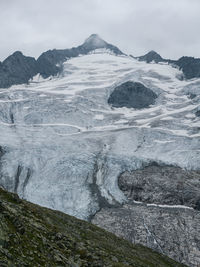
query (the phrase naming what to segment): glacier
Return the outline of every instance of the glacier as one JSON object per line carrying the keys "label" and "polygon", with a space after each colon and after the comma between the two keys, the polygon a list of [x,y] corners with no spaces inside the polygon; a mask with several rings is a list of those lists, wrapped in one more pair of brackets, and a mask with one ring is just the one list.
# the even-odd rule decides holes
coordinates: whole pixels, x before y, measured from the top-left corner
{"label": "glacier", "polygon": [[[14,85],[7,89],[0,89],[0,185],[10,191],[18,193],[20,197],[35,203],[70,214],[83,219],[88,219],[98,211],[102,206],[117,205],[126,202],[126,197],[118,187],[117,178],[122,172],[135,170],[152,161],[180,167],[187,170],[199,170],[200,162],[200,119],[195,114],[200,108],[200,79],[182,80],[182,71],[165,63],[145,63],[125,55],[115,55],[104,49],[98,49],[89,54],[69,59],[64,62],[63,72],[55,77],[44,79],[37,75],[28,84]],[[158,95],[155,104],[146,109],[114,108],[108,104],[108,99],[115,87],[127,81],[140,82]],[[196,98],[191,98],[190,94],[195,94]]]}

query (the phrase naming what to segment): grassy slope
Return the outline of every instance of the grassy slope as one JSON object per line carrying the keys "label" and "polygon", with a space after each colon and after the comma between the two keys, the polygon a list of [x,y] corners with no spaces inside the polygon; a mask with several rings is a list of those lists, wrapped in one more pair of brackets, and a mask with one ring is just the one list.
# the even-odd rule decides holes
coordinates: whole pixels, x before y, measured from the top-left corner
{"label": "grassy slope", "polygon": [[17,195],[9,193],[0,188],[0,266],[35,266],[101,266],[131,266],[140,267],[154,266],[158,267],[173,266],[184,266],[176,262],[149,249],[139,245],[133,245],[126,241],[117,237],[110,233],[91,224],[60,212],[41,207],[19,199]]}

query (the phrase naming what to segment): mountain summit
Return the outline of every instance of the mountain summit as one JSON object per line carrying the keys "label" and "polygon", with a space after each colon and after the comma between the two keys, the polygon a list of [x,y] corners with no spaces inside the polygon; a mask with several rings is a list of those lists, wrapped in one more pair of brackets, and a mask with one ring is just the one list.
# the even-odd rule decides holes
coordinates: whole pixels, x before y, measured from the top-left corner
{"label": "mountain summit", "polygon": [[164,60],[158,53],[152,50],[146,54],[142,56],[138,57],[139,61],[144,61],[148,63],[152,62],[153,61],[156,63],[161,62],[165,61]]}
{"label": "mountain summit", "polygon": [[116,46],[113,45],[108,43],[101,38],[98,34],[93,34],[89,36],[81,46],[77,47],[78,48],[82,50],[83,51],[84,49],[86,53],[90,52],[97,49],[103,48],[109,50],[116,55],[122,55],[123,53],[123,52],[119,50]]}
{"label": "mountain summit", "polygon": [[38,59],[37,61],[39,66],[38,65],[39,70],[38,72],[45,78],[58,73],[63,69],[57,66],[61,63],[61,67],[63,62],[70,58],[76,57],[80,55],[85,55],[97,49],[103,48],[104,49],[108,50],[115,55],[123,55],[123,52],[119,50],[116,46],[113,45],[108,43],[102,39],[96,34],[92,34],[87,38],[83,44],[77,47],[74,47],[70,49],[59,49],[49,50],[41,55]]}
{"label": "mountain summit", "polygon": [[76,57],[80,55],[85,55],[97,49],[104,49],[109,51],[115,55],[123,55],[123,52],[121,51],[115,46],[106,42],[97,34],[91,34],[85,41],[82,45],[68,49],[57,49],[49,50],[41,54],[39,58],[36,60],[33,58],[24,56],[21,52],[17,51],[10,56],[1,63],[0,64],[0,88],[4,88],[9,87],[15,84],[20,84],[27,83],[32,77],[38,73],[45,78],[59,74],[62,70],[62,63],[70,58]]}
{"label": "mountain summit", "polygon": [[107,43],[97,34],[93,34],[89,36],[85,41],[83,45],[84,46],[90,47],[92,49],[102,48],[106,47]]}

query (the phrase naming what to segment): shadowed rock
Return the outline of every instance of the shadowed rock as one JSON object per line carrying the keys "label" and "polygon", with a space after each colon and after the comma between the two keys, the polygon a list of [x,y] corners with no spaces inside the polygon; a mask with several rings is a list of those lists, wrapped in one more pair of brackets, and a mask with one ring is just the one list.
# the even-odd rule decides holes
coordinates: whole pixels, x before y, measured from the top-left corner
{"label": "shadowed rock", "polygon": [[38,73],[37,64],[36,60],[33,58],[24,56],[21,52],[17,51],[10,56],[6,59],[4,60],[0,66],[0,88],[5,88],[10,86],[14,84],[20,84],[27,83],[29,80],[31,78]]}
{"label": "shadowed rock", "polygon": [[189,79],[196,78],[200,77],[200,60],[199,58],[189,57],[183,56],[185,57],[181,57],[178,61],[174,62],[183,72],[186,79]]}
{"label": "shadowed rock", "polygon": [[155,103],[155,99],[157,98],[157,95],[150,89],[146,87],[142,84],[141,83],[128,81],[128,82],[122,84],[114,89],[114,90],[111,94],[108,100],[108,103],[114,107],[123,107],[134,108],[139,109],[146,108]]}
{"label": "shadowed rock", "polygon": [[200,110],[196,111],[195,115],[199,117],[200,117]]}

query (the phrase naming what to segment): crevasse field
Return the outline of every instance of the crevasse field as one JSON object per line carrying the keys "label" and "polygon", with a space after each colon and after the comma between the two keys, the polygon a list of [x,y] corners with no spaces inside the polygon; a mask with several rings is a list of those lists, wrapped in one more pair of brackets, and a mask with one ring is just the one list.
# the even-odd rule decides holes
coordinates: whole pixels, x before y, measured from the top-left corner
{"label": "crevasse field", "polygon": [[[0,144],[2,148],[0,182],[6,189],[17,192],[19,196],[35,203],[65,212],[80,218],[87,219],[98,210],[103,201],[113,204],[125,202],[126,198],[118,187],[117,178],[124,170],[134,170],[151,161],[179,166],[188,169],[198,169],[200,165],[200,118],[194,115],[199,106],[200,94],[200,79],[180,80],[182,73],[178,69],[166,64],[148,64],[126,56],[116,56],[102,50],[98,50],[91,54],[70,59],[64,63],[64,70],[61,76],[43,80],[38,75],[27,85],[17,85],[10,88],[0,90]],[[112,108],[107,101],[115,87],[126,81],[140,82],[155,92],[158,96],[156,103],[148,108],[139,110],[124,108]],[[194,99],[188,94],[195,94],[199,96]]]}

